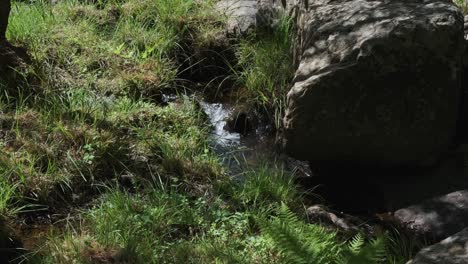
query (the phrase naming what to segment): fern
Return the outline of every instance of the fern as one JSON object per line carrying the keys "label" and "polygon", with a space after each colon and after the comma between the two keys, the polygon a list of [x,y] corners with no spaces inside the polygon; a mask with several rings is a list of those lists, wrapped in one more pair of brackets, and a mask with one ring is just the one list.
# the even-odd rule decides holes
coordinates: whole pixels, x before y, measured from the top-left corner
{"label": "fern", "polygon": [[269,220],[264,219],[260,221],[261,230],[270,238],[275,248],[283,257],[283,263],[300,264],[328,264],[332,263],[341,264],[362,264],[383,263],[387,262],[387,239],[384,235],[367,242],[365,236],[361,234],[357,234],[348,242],[341,242],[338,238],[336,232],[328,232],[321,226],[309,224],[299,219],[284,203],[280,208],[277,216]]}
{"label": "fern", "polygon": [[361,250],[365,243],[365,239],[363,235],[360,233],[356,234],[349,243],[349,250],[354,254],[358,254]]}
{"label": "fern", "polygon": [[387,252],[386,250],[387,246],[387,242],[385,237],[379,237],[370,241],[370,242],[366,244],[364,236],[362,234],[358,234],[349,242],[348,247],[349,249],[347,254],[343,255],[339,263],[348,264],[378,263],[384,263],[387,259]]}

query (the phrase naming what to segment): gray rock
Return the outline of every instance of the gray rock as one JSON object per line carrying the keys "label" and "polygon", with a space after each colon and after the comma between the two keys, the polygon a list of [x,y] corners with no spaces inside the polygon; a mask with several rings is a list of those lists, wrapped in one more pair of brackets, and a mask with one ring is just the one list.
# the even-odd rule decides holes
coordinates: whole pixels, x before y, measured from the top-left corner
{"label": "gray rock", "polygon": [[443,239],[458,232],[468,226],[468,190],[461,191],[457,191],[443,196],[428,200],[420,204],[411,206],[403,209],[398,210],[394,213],[394,217],[398,222],[419,234],[424,235],[437,240]]}
{"label": "gray rock", "polygon": [[465,39],[468,39],[468,15],[464,16],[464,35]]}
{"label": "gray rock", "polygon": [[256,30],[259,27],[269,27],[275,24],[275,23],[279,18],[281,13],[284,9],[280,0],[223,0],[218,2],[216,8],[227,17],[226,26],[227,33],[230,35],[241,36]]}
{"label": "gray rock", "polygon": [[462,231],[452,236],[447,238],[439,243],[433,245],[425,248],[421,250],[409,264],[468,264],[468,227]]}
{"label": "gray rock", "polygon": [[0,41],[3,41],[5,38],[6,31],[8,23],[9,15],[11,7],[10,0],[1,0],[0,3]]}
{"label": "gray rock", "polygon": [[245,33],[249,30],[256,27],[256,16],[258,12],[257,4],[257,0],[226,0],[218,3],[216,8],[226,15],[227,19],[226,25],[227,27],[227,31],[229,34],[240,35]]}
{"label": "gray rock", "polygon": [[370,163],[388,166],[433,163],[440,154],[446,150],[452,141],[455,131],[459,105],[463,46],[463,17],[458,8],[448,1],[428,0],[374,0],[319,0],[315,1],[303,1],[297,8],[297,39],[295,43],[295,55],[298,65],[293,86],[289,93],[282,142],[285,150],[297,159],[322,162],[337,161]]}
{"label": "gray rock", "polygon": [[320,205],[310,206],[306,211],[306,214],[310,223],[320,224],[335,229],[345,232],[351,232],[356,233],[360,231],[358,225],[363,223],[355,223],[359,220],[353,218],[350,216],[342,216],[338,217],[335,213],[330,212]]}

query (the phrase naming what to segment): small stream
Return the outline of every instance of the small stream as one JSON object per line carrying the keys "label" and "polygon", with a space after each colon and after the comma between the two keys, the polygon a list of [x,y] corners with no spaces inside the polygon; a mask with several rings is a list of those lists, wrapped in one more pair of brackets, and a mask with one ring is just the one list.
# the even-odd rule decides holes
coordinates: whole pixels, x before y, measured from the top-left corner
{"label": "small stream", "polygon": [[339,210],[360,215],[372,215],[383,212],[393,211],[429,198],[453,191],[468,185],[465,179],[463,169],[456,165],[456,161],[452,158],[444,161],[430,168],[397,168],[393,169],[360,167],[356,166],[345,167],[339,166],[326,167],[314,166],[314,171],[312,172],[307,162],[298,161],[286,155],[276,151],[274,135],[257,131],[247,135],[229,131],[226,125],[233,112],[234,106],[227,103],[213,103],[201,102],[201,107],[208,116],[213,127],[212,134],[212,145],[215,151],[222,159],[224,164],[229,170],[230,175],[241,179],[246,170],[252,169],[266,163],[279,162],[286,165],[285,168],[290,171],[294,171],[298,182],[305,189],[313,189],[314,194],[323,198],[326,203]]}
{"label": "small stream", "polygon": [[228,120],[232,117],[234,106],[227,103],[214,103],[200,102],[201,107],[208,117],[213,127],[212,134],[212,145],[216,153],[222,158],[223,162],[229,170],[230,174],[235,177],[243,174],[246,168],[254,168],[265,162],[278,159],[278,155],[275,149],[274,135],[262,134],[261,128],[252,133],[246,135],[236,132],[229,131],[227,127]]}
{"label": "small stream", "polygon": [[201,106],[204,111],[208,116],[213,127],[212,136],[214,141],[217,148],[226,148],[233,147],[241,145],[241,133],[227,131],[225,128],[227,124],[227,120],[232,113],[232,108],[224,104],[220,103],[212,103],[200,102]]}

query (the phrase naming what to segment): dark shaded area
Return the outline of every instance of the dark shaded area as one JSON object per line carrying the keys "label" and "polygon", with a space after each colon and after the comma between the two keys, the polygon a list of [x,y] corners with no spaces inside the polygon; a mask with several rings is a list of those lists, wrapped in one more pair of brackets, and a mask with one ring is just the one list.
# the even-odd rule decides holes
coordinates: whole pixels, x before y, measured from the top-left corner
{"label": "dark shaded area", "polygon": [[[467,142],[468,140],[468,82],[468,42],[465,40],[465,50],[463,56],[462,80],[460,95],[460,99],[459,116],[457,121],[457,125],[456,142]],[[465,29],[467,25],[465,23]]]}
{"label": "dark shaded area", "polygon": [[3,222],[0,218],[0,263],[20,263],[22,259],[21,256],[24,252],[22,244],[20,241],[10,236],[10,235],[4,226]]}
{"label": "dark shaded area", "polygon": [[9,17],[11,6],[10,0],[1,0],[0,3],[0,42],[4,41],[6,37],[5,36],[7,28]]}
{"label": "dark shaded area", "polygon": [[0,90],[4,93],[9,95],[12,99],[17,98],[21,95],[25,97],[35,94],[40,93],[42,89],[41,87],[35,84],[38,82],[33,75],[23,75],[22,72],[26,65],[31,62],[30,58],[25,49],[21,47],[16,47],[12,45],[5,40],[0,40]]}
{"label": "dark shaded area", "polygon": [[226,125],[228,131],[231,131],[239,133],[242,135],[245,135],[252,132],[253,130],[253,124],[251,118],[252,117],[249,117],[247,113],[243,112],[238,112],[240,113],[235,113],[235,115],[229,120],[228,120]]}
{"label": "dark shaded area", "polygon": [[391,212],[411,205],[418,204],[425,200],[463,189],[468,189],[468,181],[466,176],[462,153],[455,153],[440,161],[436,165],[427,167],[407,167],[389,168],[349,165],[332,166],[331,164],[318,166],[311,165],[313,173],[311,177],[299,177],[298,182],[306,189],[313,189],[314,194],[318,194],[331,204],[335,209],[360,215],[375,215],[376,213]]}
{"label": "dark shaded area", "polygon": [[237,63],[237,59],[233,47],[235,43],[224,35],[220,33],[214,40],[208,43],[196,43],[192,36],[193,32],[187,31],[187,36],[183,37],[184,41],[177,50],[174,55],[177,61],[178,67],[178,80],[185,83],[184,87],[191,87],[195,90],[203,90],[204,96],[209,100],[214,100],[223,97],[233,89],[235,80],[229,77],[233,68]]}

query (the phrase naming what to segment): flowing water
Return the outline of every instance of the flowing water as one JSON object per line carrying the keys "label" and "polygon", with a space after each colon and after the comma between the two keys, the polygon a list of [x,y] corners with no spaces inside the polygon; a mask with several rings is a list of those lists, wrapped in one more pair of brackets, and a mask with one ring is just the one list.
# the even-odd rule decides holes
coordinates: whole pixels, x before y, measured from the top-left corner
{"label": "flowing water", "polygon": [[[458,187],[468,185],[462,176],[463,172],[458,170],[451,159],[433,168],[421,169],[393,169],[348,167],[344,169],[340,166],[318,170],[316,167],[313,174],[307,162],[298,161],[276,151],[274,135],[262,133],[260,129],[248,135],[242,135],[238,133],[229,131],[226,125],[235,107],[228,103],[214,103],[200,102],[202,109],[207,114],[212,125],[212,145],[215,151],[222,159],[232,176],[241,179],[244,172],[267,162],[282,162],[288,170],[295,171],[299,183],[307,189],[314,189],[314,192],[339,209],[349,212],[364,213],[364,214],[395,210],[413,203],[445,193],[449,192]],[[464,180],[465,184],[459,182]]]}
{"label": "flowing water", "polygon": [[232,113],[232,108],[224,104],[220,103],[212,103],[200,102],[201,106],[204,111],[208,116],[213,127],[212,137],[217,148],[226,148],[240,146],[241,144],[241,137],[240,133],[235,132],[231,132],[225,129],[228,119]]}
{"label": "flowing water", "polygon": [[216,153],[222,158],[223,162],[229,170],[229,173],[233,176],[240,176],[246,169],[253,168],[265,162],[275,160],[279,157],[274,147],[274,136],[262,133],[262,129],[258,129],[253,133],[245,135],[235,132],[229,131],[226,125],[233,112],[234,106],[230,104],[220,103],[213,103],[201,102],[200,104],[203,110],[208,116],[213,127],[211,139],[212,139],[212,145]]}

